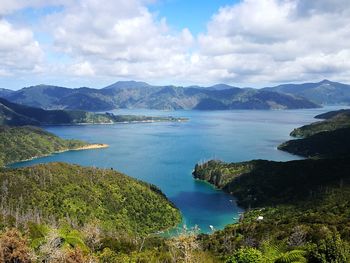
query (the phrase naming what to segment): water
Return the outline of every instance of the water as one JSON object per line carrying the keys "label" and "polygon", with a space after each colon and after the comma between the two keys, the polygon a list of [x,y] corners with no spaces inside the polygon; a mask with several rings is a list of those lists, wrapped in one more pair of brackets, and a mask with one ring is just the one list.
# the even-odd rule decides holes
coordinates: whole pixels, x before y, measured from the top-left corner
{"label": "water", "polygon": [[286,140],[290,139],[289,134],[292,129],[301,125],[314,121],[313,116],[331,110],[337,110],[337,106],[328,108],[307,110],[265,111],[238,110],[234,111],[182,111],[168,112],[164,111],[130,110],[114,111],[119,114],[143,114],[156,116],[165,115],[188,117],[190,121],[183,123],[153,123],[102,125],[70,126],[55,126],[45,127],[49,131],[64,138],[74,138],[83,140],[93,143],[106,143],[111,146],[106,149],[102,149],[83,151],[71,151],[13,165],[14,167],[25,166],[41,163],[59,161],[106,168],[113,168],[134,177],[148,182],[157,185],[181,211],[186,225],[191,226],[198,225],[203,232],[210,232],[209,225],[213,225],[215,229],[221,229],[227,224],[235,222],[238,217],[238,213],[242,211],[236,204],[233,197],[218,190],[206,183],[193,180],[191,173],[197,162],[214,158],[230,162],[234,162],[255,159],[265,159],[282,161],[298,159],[298,157],[276,150],[277,145]]}

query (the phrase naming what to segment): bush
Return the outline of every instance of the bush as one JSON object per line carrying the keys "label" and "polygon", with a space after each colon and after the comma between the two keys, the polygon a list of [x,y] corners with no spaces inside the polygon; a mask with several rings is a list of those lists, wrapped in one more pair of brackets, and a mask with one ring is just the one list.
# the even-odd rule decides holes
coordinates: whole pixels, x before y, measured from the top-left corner
{"label": "bush", "polygon": [[258,250],[254,248],[242,248],[238,250],[225,262],[228,263],[258,263],[263,262],[263,257],[262,253]]}

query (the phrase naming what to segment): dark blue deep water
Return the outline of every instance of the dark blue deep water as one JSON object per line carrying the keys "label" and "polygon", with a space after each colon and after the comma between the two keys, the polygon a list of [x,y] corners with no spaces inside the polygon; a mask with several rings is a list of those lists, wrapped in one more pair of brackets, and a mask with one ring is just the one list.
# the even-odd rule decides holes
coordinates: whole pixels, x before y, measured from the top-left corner
{"label": "dark blue deep water", "polygon": [[267,111],[251,111],[247,110],[227,111],[178,111],[170,112],[162,111],[128,110],[115,111],[116,114],[141,114],[157,116],[164,115],[180,116],[191,118],[187,123],[152,123],[101,125],[64,126],[46,127],[47,130],[61,137],[81,139],[93,143],[107,143],[111,147],[104,149],[81,151],[72,151],[17,164],[12,166],[26,166],[46,162],[55,162],[59,161],[106,168],[113,168],[134,177],[148,182],[157,185],[182,212],[184,223],[188,226],[198,225],[203,232],[209,232],[209,225],[213,225],[217,230],[236,220],[241,209],[237,207],[232,196],[224,193],[203,182],[193,180],[191,173],[196,163],[214,158],[230,162],[234,162],[255,159],[264,159],[284,161],[299,158],[277,150],[277,145],[290,138],[289,134],[292,129],[301,125],[314,121],[314,115],[338,108],[329,108],[306,110]]}

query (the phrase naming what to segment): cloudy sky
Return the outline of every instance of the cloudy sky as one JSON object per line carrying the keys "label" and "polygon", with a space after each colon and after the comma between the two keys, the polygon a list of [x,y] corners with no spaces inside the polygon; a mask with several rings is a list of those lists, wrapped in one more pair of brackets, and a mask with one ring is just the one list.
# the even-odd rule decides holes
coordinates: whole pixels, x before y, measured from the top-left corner
{"label": "cloudy sky", "polygon": [[225,83],[242,86],[261,87],[265,85],[289,82],[320,81],[325,78],[350,83],[350,0],[212,0],[208,1],[186,0],[0,0],[0,88],[16,89],[26,86],[44,83],[71,87],[88,86],[98,88],[120,80],[140,80],[155,84],[172,84],[181,85]]}

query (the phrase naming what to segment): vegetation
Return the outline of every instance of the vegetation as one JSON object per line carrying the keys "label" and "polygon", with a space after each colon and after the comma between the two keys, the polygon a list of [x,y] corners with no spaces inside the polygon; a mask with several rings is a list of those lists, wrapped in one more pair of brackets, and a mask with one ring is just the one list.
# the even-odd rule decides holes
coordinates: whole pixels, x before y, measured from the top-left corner
{"label": "vegetation", "polygon": [[166,229],[179,223],[181,217],[178,211],[155,186],[144,183],[110,170],[101,170],[94,168],[87,168],[61,163],[49,164],[17,169],[6,169],[0,172],[0,179],[3,215],[15,217],[17,223],[28,220],[48,224],[63,221],[75,226],[83,226],[96,220],[100,221],[99,226],[102,230],[144,234]]}
{"label": "vegetation", "polygon": [[[53,163],[18,169],[0,169],[1,200],[0,212],[0,262],[162,262],[179,262],[184,256],[175,238],[168,241],[158,235],[158,231],[174,227],[180,222],[181,216],[179,212],[155,186],[136,180],[115,171],[83,167],[61,163]],[[192,257],[191,247],[197,242],[192,238],[185,258]],[[204,256],[199,252],[192,252],[201,257],[209,259],[202,262],[214,262],[209,260],[211,256]]]}
{"label": "vegetation", "polygon": [[65,151],[74,149],[78,149],[89,144],[78,140],[64,140],[40,128],[31,126],[16,127],[0,126],[0,166],[33,158],[48,155],[57,152]]}
{"label": "vegetation", "polygon": [[284,143],[278,146],[278,149],[292,153],[298,155],[306,157],[319,158],[327,158],[342,157],[349,156],[350,142],[349,138],[350,134],[350,127],[348,128],[341,128],[334,130],[322,132],[318,132],[305,138],[295,140],[291,140]]}
{"label": "vegetation", "polygon": [[343,128],[350,128],[350,115],[348,111],[340,110],[342,111],[331,112],[324,114],[316,116],[316,118],[321,118],[325,117],[326,119],[327,120],[320,121],[294,129],[291,133],[290,135],[294,137],[299,137],[299,138],[311,136],[321,132],[325,132],[334,131]]}
{"label": "vegetation", "polygon": [[239,204],[248,210],[241,215],[239,223],[227,226],[224,230],[217,231],[211,235],[201,234],[198,238],[199,243],[204,251],[209,251],[226,262],[302,262],[323,263],[327,262],[342,263],[350,262],[350,226],[349,222],[350,206],[350,177],[349,173],[350,163],[348,139],[348,129],[337,129],[325,132],[315,129],[315,133],[303,139],[292,141],[285,144],[298,150],[299,155],[303,148],[309,152],[305,155],[318,157],[318,159],[310,159],[286,162],[278,162],[259,160],[238,163],[226,163],[214,160],[201,164],[197,164],[193,173],[194,177],[211,183],[235,196]]}
{"label": "vegetation", "polygon": [[185,118],[163,117],[134,116],[136,115],[115,115],[111,113],[95,113],[82,111],[60,110],[47,110],[21,105],[7,101],[7,100],[0,98],[0,125],[9,125],[13,126],[28,125],[60,125],[83,124],[108,124],[124,122],[138,122],[171,121],[183,121],[188,120]]}

